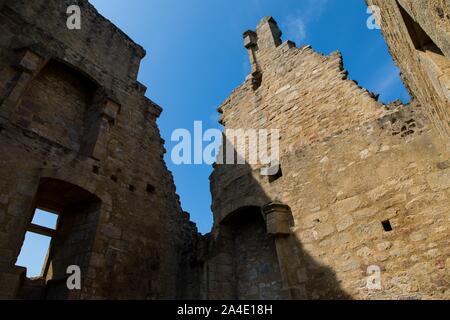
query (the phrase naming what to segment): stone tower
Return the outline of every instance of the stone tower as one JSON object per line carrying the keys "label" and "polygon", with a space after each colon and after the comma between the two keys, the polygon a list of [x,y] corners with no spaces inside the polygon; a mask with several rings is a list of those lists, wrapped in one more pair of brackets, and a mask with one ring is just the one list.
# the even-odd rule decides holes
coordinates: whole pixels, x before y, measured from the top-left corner
{"label": "stone tower", "polygon": [[[136,80],[140,62],[146,52],[103,17],[86,1],[78,1],[82,12],[82,30],[70,30],[66,27],[67,9],[74,2],[57,0],[15,1],[1,1],[0,6],[0,144],[0,298],[68,299],[89,298],[180,298],[187,267],[180,268],[189,260],[185,254],[196,235],[196,228],[181,209],[171,175],[163,162],[163,142],[156,124],[161,108],[144,96],[146,88]],[[14,266],[27,230],[53,237],[43,274],[37,279],[26,279],[24,267]],[[31,223],[36,207],[60,214],[57,230],[50,230]],[[82,290],[68,291],[66,286],[67,268],[70,264],[81,267]],[[196,289],[191,287],[190,294],[195,294]]]}
{"label": "stone tower", "polygon": [[[250,162],[236,165],[216,164],[211,179],[215,225],[209,240],[209,254],[206,264],[207,298],[302,299],[332,298],[381,299],[414,298],[448,298],[449,236],[448,205],[450,198],[450,167],[439,131],[427,117],[428,105],[422,106],[419,99],[406,106],[398,102],[387,105],[378,102],[375,95],[348,79],[340,53],[336,52],[327,56],[317,53],[309,45],[298,48],[290,41],[282,42],[281,33],[274,19],[269,17],[263,19],[255,31],[247,31],[244,35],[244,44],[249,54],[253,71],[219,108],[224,129],[279,129],[280,167],[275,175],[262,175],[261,166]],[[227,137],[227,143],[238,146],[234,151],[240,155],[246,142]],[[369,276],[375,274],[380,276],[375,286],[368,285]],[[242,157],[248,160],[248,151]]]}

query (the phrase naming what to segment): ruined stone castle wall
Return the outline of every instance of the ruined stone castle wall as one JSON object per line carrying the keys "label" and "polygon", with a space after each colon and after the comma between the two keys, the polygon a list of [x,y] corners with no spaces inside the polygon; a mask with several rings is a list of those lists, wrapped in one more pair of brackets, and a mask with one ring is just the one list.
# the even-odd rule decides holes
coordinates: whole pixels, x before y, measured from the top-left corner
{"label": "ruined stone castle wall", "polygon": [[367,0],[368,5],[375,5],[380,8],[381,28],[393,58],[400,68],[403,80],[412,96],[422,104],[431,120],[446,142],[449,150],[448,142],[450,135],[450,4],[444,0],[421,0],[417,1],[411,0]]}
{"label": "ruined stone castle wall", "polygon": [[[242,235],[229,224],[236,225],[257,207],[266,223],[266,230],[274,242],[283,284],[281,291],[272,298],[287,297],[296,299],[339,298],[381,298],[386,299],[409,298],[448,298],[449,239],[448,206],[450,198],[450,168],[448,159],[442,153],[442,145],[438,134],[425,115],[424,107],[414,102],[407,106],[397,103],[386,106],[376,101],[373,95],[347,78],[339,53],[322,56],[309,47],[297,48],[290,42],[281,43],[279,31],[273,19],[265,18],[254,32],[247,32],[244,39],[254,68],[245,83],[233,92],[218,110],[224,113],[221,120],[226,129],[272,128],[281,130],[281,175],[274,178],[261,175],[259,165],[216,165],[211,180],[215,226],[210,239],[210,257],[207,261],[210,298],[242,298],[244,290],[239,285],[239,260],[232,243]],[[367,283],[369,266],[378,266],[381,272],[381,290],[368,290]],[[271,253],[260,252],[258,256],[268,266]],[[265,277],[257,267],[250,271],[258,277]],[[262,294],[249,284],[247,291]]]}
{"label": "ruined stone castle wall", "polygon": [[[23,269],[14,265],[36,206],[60,212],[60,228],[54,241],[52,271],[47,274],[47,298],[174,298],[179,295],[182,253],[192,249],[197,231],[187,215],[181,209],[172,178],[163,161],[164,147],[156,121],[162,109],[144,96],[146,88],[136,80],[140,61],[145,56],[145,51],[105,19],[86,1],[79,1],[82,11],[82,30],[70,30],[66,29],[67,9],[73,1],[0,1],[0,136],[0,162],[1,166],[0,197],[0,297],[9,298],[33,296],[44,299],[43,287],[31,282],[25,278]],[[78,264],[82,269],[82,290],[73,292],[64,291],[65,268],[70,264]]]}
{"label": "ruined stone castle wall", "polygon": [[[264,18],[255,31],[243,34],[252,69],[248,78],[219,108],[226,129],[280,129],[280,172],[274,176],[262,176],[260,164],[216,165],[210,179],[213,199],[214,229],[210,235],[199,238],[196,227],[181,208],[172,178],[163,161],[164,147],[156,122],[162,109],[145,96],[146,88],[136,80],[144,50],[99,14],[86,0],[78,1],[82,11],[82,30],[66,29],[67,10],[71,0],[45,1],[0,0],[0,236],[0,298],[49,299],[109,298],[302,299],[332,298],[449,299],[449,239],[450,161],[446,143],[448,135],[448,6],[444,0],[416,1],[367,1],[381,6],[383,31],[414,100],[409,104],[380,104],[375,96],[349,79],[339,52],[325,56],[306,46],[298,49],[292,41],[281,42],[281,32],[273,18]],[[58,212],[61,217],[47,258],[50,262],[41,279],[26,279],[24,269],[15,265],[26,231],[48,232],[29,223],[36,207]],[[79,265],[82,272],[82,291],[66,291],[67,265]],[[380,271],[381,288],[367,288],[367,279]]]}

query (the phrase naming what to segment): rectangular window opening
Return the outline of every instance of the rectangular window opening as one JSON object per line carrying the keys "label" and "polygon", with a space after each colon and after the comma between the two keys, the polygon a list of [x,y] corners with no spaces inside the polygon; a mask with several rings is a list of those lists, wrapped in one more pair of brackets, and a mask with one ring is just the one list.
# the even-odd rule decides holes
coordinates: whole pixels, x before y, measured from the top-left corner
{"label": "rectangular window opening", "polygon": [[25,235],[25,238],[19,255],[16,264],[18,266],[24,267],[27,269],[26,276],[32,279],[44,276],[44,270],[45,272],[51,242],[56,230],[58,223],[58,214],[43,209],[37,208],[34,213],[32,220]]}
{"label": "rectangular window opening", "polygon": [[46,236],[38,234],[33,232],[27,231],[25,235],[25,239],[18,257],[16,265],[27,268],[26,275],[29,278],[35,278],[42,277],[44,269],[46,265],[47,258],[49,251],[51,241],[51,237]]}
{"label": "rectangular window opening", "polygon": [[32,221],[32,225],[33,224],[51,229],[56,230],[58,219],[58,214],[42,209],[37,208],[35,211]]}
{"label": "rectangular window opening", "polygon": [[386,220],[382,222],[382,225],[385,231],[388,232],[393,231],[393,229],[390,221],[388,220]]}
{"label": "rectangular window opening", "polygon": [[151,194],[155,193],[156,189],[153,185],[149,184],[147,184],[147,186],[146,191]]}

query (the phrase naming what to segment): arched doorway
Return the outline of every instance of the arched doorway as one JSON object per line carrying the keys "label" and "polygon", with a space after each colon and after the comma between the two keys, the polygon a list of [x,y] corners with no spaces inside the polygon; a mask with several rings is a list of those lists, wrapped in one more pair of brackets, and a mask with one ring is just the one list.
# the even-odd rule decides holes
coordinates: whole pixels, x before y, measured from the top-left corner
{"label": "arched doorway", "polygon": [[274,238],[267,233],[265,221],[260,207],[244,207],[230,215],[223,225],[229,235],[231,249],[233,260],[233,270],[234,272],[233,283],[235,299],[246,300],[263,300],[284,299],[285,298],[282,288],[282,280]]}
{"label": "arched doorway", "polygon": [[[51,238],[49,249],[40,276],[32,279],[26,278],[19,294],[19,298],[28,299],[59,299],[74,298],[79,292],[69,292],[66,282],[69,275],[67,271],[69,266],[78,266],[82,275],[87,273],[101,208],[102,202],[98,197],[78,186],[64,181],[50,178],[42,178],[34,200],[33,211],[27,231]],[[44,210],[56,214],[58,217],[55,229],[46,228],[33,223],[33,217],[36,209]]]}

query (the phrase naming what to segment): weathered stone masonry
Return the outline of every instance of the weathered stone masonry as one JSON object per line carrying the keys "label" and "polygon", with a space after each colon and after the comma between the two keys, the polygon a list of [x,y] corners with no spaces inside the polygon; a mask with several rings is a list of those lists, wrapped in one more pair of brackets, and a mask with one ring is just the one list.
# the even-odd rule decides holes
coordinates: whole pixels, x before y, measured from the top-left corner
{"label": "weathered stone masonry", "polygon": [[[225,128],[281,129],[281,174],[275,180],[261,175],[258,165],[216,165],[211,180],[215,226],[210,239],[211,254],[206,263],[209,271],[207,297],[212,298],[245,298],[250,291],[257,298],[263,298],[265,290],[272,281],[256,267],[250,271],[261,278],[260,286],[248,283],[246,290],[239,284],[241,253],[231,244],[242,236],[238,230],[230,234],[228,223],[231,219],[236,226],[257,209],[266,223],[266,230],[275,245],[282,282],[279,292],[271,292],[271,298],[315,299],[320,298],[379,298],[386,299],[409,298],[420,299],[449,298],[449,233],[450,173],[449,158],[438,130],[426,115],[430,106],[414,102],[406,106],[399,103],[384,105],[378,102],[374,95],[347,78],[341,55],[337,52],[327,56],[321,55],[308,46],[298,48],[290,41],[282,43],[280,31],[272,18],[264,18],[255,31],[248,31],[243,35],[252,65],[252,74],[219,108]],[[368,266],[379,266],[382,273],[382,290],[368,290],[366,286]],[[259,260],[269,266],[271,252],[259,252]]]}
{"label": "weathered stone masonry", "polygon": [[[136,80],[140,62],[146,52],[102,16],[86,1],[78,1],[83,13],[81,30],[66,29],[67,8],[73,1],[14,1],[0,1],[0,162],[1,168],[0,191],[0,298],[165,298],[176,298],[182,287],[182,265],[188,257],[183,252],[193,250],[196,228],[181,209],[171,175],[163,162],[164,147],[155,121],[162,109],[144,96],[146,88]],[[59,227],[52,243],[47,271],[41,280],[32,281],[25,278],[25,270],[14,265],[36,206],[57,211],[60,215]],[[65,288],[66,267],[74,263],[82,268],[82,290],[68,292]],[[192,286],[189,294],[196,294]]]}
{"label": "weathered stone masonry", "polygon": [[[83,13],[82,30],[66,29],[66,8],[74,2],[67,0],[43,1],[0,0],[0,298],[17,299],[149,299],[172,298],[234,299],[448,299],[450,275],[449,228],[450,174],[448,74],[450,22],[447,1],[367,0],[382,9],[382,27],[395,61],[399,64],[404,81],[414,99],[408,106],[398,102],[385,105],[377,101],[376,96],[348,78],[340,52],[324,56],[306,45],[298,49],[292,41],[283,42],[275,19],[265,17],[254,31],[245,31],[244,42],[252,67],[251,74],[219,108],[225,129],[280,129],[281,162],[278,176],[261,176],[260,165],[216,165],[210,178],[215,228],[203,238],[180,205],[171,174],[163,162],[164,149],[156,121],[162,109],[145,96],[146,88],[136,80],[144,50],[99,14],[86,0],[78,1]],[[14,266],[27,230],[45,232],[29,223],[36,207],[58,212],[60,216],[42,278],[26,279],[24,268]],[[73,264],[82,267],[82,291],[66,291],[66,267]],[[380,267],[382,290],[367,289],[368,266]]]}
{"label": "weathered stone masonry", "polygon": [[445,0],[420,0],[416,1],[410,0],[367,0],[368,5],[377,5],[380,9],[381,19],[380,24],[392,56],[402,71],[402,77],[412,96],[422,104],[436,129],[443,136],[448,148],[450,131],[450,3]]}

